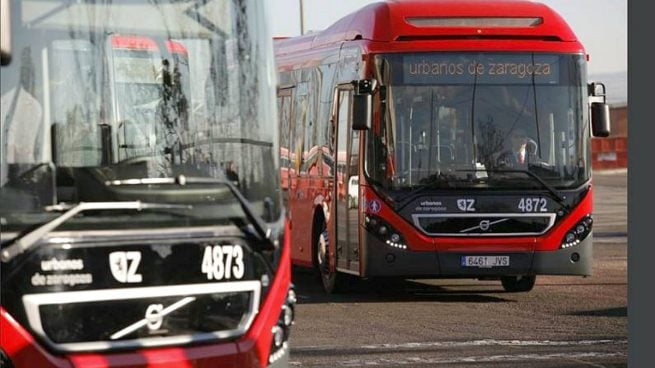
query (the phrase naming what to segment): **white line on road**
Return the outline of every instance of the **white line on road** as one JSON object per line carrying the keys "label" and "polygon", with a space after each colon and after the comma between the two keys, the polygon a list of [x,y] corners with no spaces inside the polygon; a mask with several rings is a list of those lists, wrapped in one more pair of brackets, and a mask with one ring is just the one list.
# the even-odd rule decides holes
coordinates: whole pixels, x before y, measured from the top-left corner
{"label": "white line on road", "polygon": [[301,346],[292,348],[292,353],[304,353],[337,350],[382,350],[387,351],[413,349],[421,349],[433,347],[458,347],[481,346],[581,346],[604,345],[623,345],[627,344],[627,339],[611,339],[589,340],[563,340],[559,341],[545,340],[507,340],[485,339],[483,340],[458,341],[422,342],[391,344],[377,344],[357,346]]}
{"label": "white line on road", "polygon": [[[465,357],[443,358],[408,357],[398,358],[360,359],[353,359],[334,362],[330,362],[328,366],[333,367],[386,366],[412,366],[428,364],[444,364],[467,363],[479,364],[480,363],[495,363],[525,361],[535,361],[577,359],[624,357],[627,355],[621,352],[574,352],[571,353],[531,354],[501,355],[487,356],[471,356]],[[290,360],[289,365],[295,367],[310,366],[318,366],[313,364],[305,365],[300,362]]]}

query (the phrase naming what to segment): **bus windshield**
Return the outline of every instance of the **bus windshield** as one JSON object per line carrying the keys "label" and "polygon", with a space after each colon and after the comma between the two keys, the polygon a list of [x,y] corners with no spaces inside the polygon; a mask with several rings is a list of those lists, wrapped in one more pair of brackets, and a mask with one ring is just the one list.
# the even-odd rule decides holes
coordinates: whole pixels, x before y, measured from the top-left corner
{"label": "bus windshield", "polygon": [[[0,213],[3,230],[20,231],[58,216],[50,208],[61,203],[132,201],[172,203],[183,208],[204,208],[195,216],[185,213],[185,225],[238,216],[231,191],[221,186],[222,182],[233,184],[264,220],[276,221],[281,214],[279,184],[269,179],[277,176],[279,167],[274,88],[276,79],[266,21],[255,0],[176,0],[115,2],[106,0],[62,1],[41,1],[25,0],[12,7],[13,58],[11,64],[2,68],[1,97]],[[148,216],[139,217],[156,226],[170,226],[171,222],[158,223],[158,217]],[[112,221],[112,227],[139,226],[138,221]],[[106,227],[107,222],[95,219],[87,227]],[[62,226],[72,226],[84,220],[76,217]],[[179,214],[168,216],[179,225]]]}
{"label": "bus windshield", "polygon": [[[367,173],[373,182],[387,189],[409,189],[417,187],[501,189],[540,185],[538,178],[555,189],[573,188],[587,181],[590,175],[590,163],[585,58],[581,55],[514,53],[423,53],[383,55],[376,58],[377,72],[384,85],[381,100],[381,118],[372,125],[367,153]],[[531,175],[518,175],[517,171],[529,171]]]}

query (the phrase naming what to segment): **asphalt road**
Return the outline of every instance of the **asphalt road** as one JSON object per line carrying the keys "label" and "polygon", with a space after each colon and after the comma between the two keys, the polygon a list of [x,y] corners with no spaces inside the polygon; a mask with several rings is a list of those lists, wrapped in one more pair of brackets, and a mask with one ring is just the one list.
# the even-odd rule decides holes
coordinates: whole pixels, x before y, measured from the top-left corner
{"label": "asphalt road", "polygon": [[587,278],[544,276],[538,278],[534,289],[528,293],[504,293],[499,281],[455,280],[433,280],[388,282],[358,281],[347,293],[329,297],[323,294],[313,274],[298,269],[293,275],[299,296],[296,314],[297,318],[292,333],[290,366],[296,367],[522,367],[627,367],[628,331],[627,308],[627,176],[625,172],[596,173],[594,178],[595,204],[593,276]]}

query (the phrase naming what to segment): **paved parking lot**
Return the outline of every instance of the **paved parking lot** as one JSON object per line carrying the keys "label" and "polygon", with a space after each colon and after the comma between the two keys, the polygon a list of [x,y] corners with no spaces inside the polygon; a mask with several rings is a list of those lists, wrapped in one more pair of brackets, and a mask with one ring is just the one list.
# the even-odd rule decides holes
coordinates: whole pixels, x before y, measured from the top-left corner
{"label": "paved parking lot", "polygon": [[359,367],[363,366],[406,367],[482,366],[489,367],[627,367],[627,175],[625,171],[594,174],[595,197],[595,240],[593,276],[587,278],[575,277],[538,277],[534,290],[528,293],[504,293],[498,281],[457,280],[408,280],[385,284],[369,281],[358,281],[350,292],[334,296],[324,296],[313,275],[307,272],[294,272],[294,278],[299,294],[296,323],[291,340],[292,345],[291,364],[297,367]]}

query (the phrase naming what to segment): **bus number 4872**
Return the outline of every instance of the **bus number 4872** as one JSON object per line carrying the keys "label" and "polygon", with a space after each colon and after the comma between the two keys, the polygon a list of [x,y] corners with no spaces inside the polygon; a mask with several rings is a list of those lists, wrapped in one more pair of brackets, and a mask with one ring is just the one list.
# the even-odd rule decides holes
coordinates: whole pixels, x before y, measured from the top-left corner
{"label": "bus number 4872", "polygon": [[546,199],[542,197],[528,198],[525,197],[520,199],[518,206],[519,211],[524,212],[547,212],[547,203]]}

